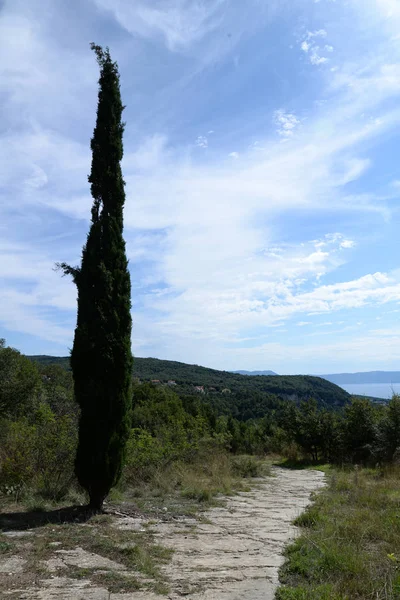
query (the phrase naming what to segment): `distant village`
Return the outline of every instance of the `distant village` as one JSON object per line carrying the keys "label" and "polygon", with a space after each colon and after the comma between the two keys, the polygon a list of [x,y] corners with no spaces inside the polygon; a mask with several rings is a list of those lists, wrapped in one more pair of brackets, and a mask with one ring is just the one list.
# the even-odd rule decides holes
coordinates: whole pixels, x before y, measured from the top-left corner
{"label": "distant village", "polygon": [[[217,393],[230,394],[232,391],[228,388],[224,388],[221,390],[214,387],[206,387],[203,385],[198,385],[194,386],[191,386],[194,392],[200,394],[213,393]],[[171,387],[178,386],[177,382],[173,380],[168,380],[166,383],[158,379],[153,379],[149,382],[156,386],[167,386]],[[137,383],[142,383],[139,379]]]}

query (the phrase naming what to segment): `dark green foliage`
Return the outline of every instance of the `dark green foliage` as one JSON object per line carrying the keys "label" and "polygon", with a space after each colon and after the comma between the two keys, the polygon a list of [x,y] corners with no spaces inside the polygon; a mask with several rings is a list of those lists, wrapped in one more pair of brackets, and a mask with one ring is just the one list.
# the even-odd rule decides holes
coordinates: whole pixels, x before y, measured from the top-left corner
{"label": "dark green foliage", "polygon": [[[343,406],[349,399],[349,394],[337,386],[318,377],[296,375],[292,376],[247,376],[183,363],[148,358],[135,360],[134,376],[144,380],[158,379],[163,382],[174,380],[181,386],[203,385],[207,388],[215,386],[217,394],[227,387],[234,394],[240,395],[244,401],[247,397],[253,404],[258,394],[258,403],[273,396],[278,396],[283,399],[303,400],[312,397],[316,398],[321,405],[330,406]],[[250,418],[255,418],[263,415],[259,414],[252,414]]]}
{"label": "dark green foliage", "polygon": [[22,355],[16,350],[10,347],[6,347],[4,339],[0,339],[0,418],[8,418],[17,417],[33,411],[38,399],[38,390],[40,386],[40,377],[37,369],[28,358]]}
{"label": "dark green foliage", "polygon": [[277,422],[289,439],[296,443],[306,458],[310,458],[314,461],[321,460],[334,463],[348,463],[371,464],[375,465],[377,461],[391,461],[400,445],[400,402],[398,398],[394,397],[387,406],[374,404],[368,399],[355,397],[342,409],[334,412],[319,408],[314,400],[303,402],[298,406],[292,403],[288,403],[277,413]]}
{"label": "dark green foliage", "polygon": [[291,434],[298,445],[316,461],[320,458],[323,442],[321,415],[315,400],[311,399],[309,401],[301,403],[299,408],[293,403],[286,406],[283,414],[282,423],[285,429]]}
{"label": "dark green foliage", "polygon": [[378,449],[378,455],[381,460],[388,462],[394,460],[398,461],[400,457],[399,455],[400,451],[400,395],[394,394],[388,405],[387,410],[378,425],[377,431]]}
{"label": "dark green foliage", "polygon": [[70,356],[62,357],[55,357],[47,355],[31,355],[26,357],[30,359],[30,360],[44,367],[51,365],[55,365],[60,367],[66,370],[71,370],[70,361]]}
{"label": "dark green foliage", "polygon": [[351,457],[352,461],[363,463],[373,456],[374,447],[377,437],[377,422],[379,409],[366,399],[356,398],[345,409],[344,438],[345,446],[347,450],[348,457]]}
{"label": "dark green foliage", "polygon": [[69,491],[73,478],[73,459],[76,448],[77,430],[77,407],[73,399],[71,374],[58,366],[43,366],[33,363],[14,349],[6,347],[2,342],[0,350],[0,397],[2,401],[2,412],[0,416],[0,492],[15,500],[28,496],[34,491],[38,498],[61,499]]}
{"label": "dark green foliage", "polygon": [[121,474],[130,426],[132,357],[131,350],[130,280],[123,236],[123,208],[125,200],[124,184],[120,164],[123,154],[122,138],[124,126],[121,120],[123,106],[121,101],[118,69],[116,63],[112,62],[108,49],[104,51],[92,43],[100,68],[99,93],[96,125],[91,143],[92,155],[92,165],[89,179],[93,201],[90,230],[82,254],[81,267],[70,267],[65,264],[60,265],[65,274],[72,275],[78,290],[78,314],[71,360],[74,383],[75,396],[81,410],[79,430],[79,441],[75,466],[79,483],[88,491],[92,508],[100,508],[104,499]]}
{"label": "dark green foliage", "polygon": [[340,413],[319,408],[317,403],[313,398],[306,401],[302,401],[298,407],[293,403],[287,403],[279,413],[277,417],[278,423],[286,432],[291,440],[295,441],[296,443],[306,455],[311,457],[313,461],[323,460],[328,461],[333,460],[338,458],[341,447],[342,431]]}

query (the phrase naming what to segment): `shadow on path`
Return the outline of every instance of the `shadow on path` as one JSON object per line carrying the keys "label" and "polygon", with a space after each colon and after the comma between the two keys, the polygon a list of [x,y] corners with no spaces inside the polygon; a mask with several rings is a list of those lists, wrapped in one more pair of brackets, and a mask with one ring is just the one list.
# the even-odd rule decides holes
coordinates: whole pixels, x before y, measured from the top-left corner
{"label": "shadow on path", "polygon": [[37,510],[20,512],[12,512],[0,514],[0,531],[20,531],[44,526],[48,524],[81,523],[87,522],[95,514],[86,506],[72,506],[48,511]]}

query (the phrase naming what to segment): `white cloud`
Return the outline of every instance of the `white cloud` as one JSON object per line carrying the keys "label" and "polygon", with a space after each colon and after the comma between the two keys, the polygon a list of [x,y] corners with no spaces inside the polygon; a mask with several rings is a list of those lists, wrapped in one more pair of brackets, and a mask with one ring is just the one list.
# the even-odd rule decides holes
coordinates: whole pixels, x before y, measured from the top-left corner
{"label": "white cloud", "polygon": [[309,59],[310,63],[316,66],[322,65],[328,61],[328,58],[321,54],[322,51],[331,52],[333,51],[333,46],[329,45],[325,45],[322,49],[314,40],[317,38],[324,38],[328,35],[325,29],[320,29],[313,31],[308,31],[304,40],[301,42],[300,47],[302,51],[309,55]]}
{"label": "white cloud", "polygon": [[282,109],[278,109],[280,110],[275,111],[273,121],[278,126],[277,133],[284,138],[292,137],[294,131],[300,122],[298,118],[292,113],[287,112]]}
{"label": "white cloud", "polygon": [[325,29],[320,29],[312,32],[310,31],[307,32],[307,39],[311,39],[313,38],[320,37],[325,38],[327,35],[327,33]]}
{"label": "white cloud", "polygon": [[345,249],[349,249],[355,247],[355,242],[351,240],[344,240],[340,243],[340,247]]}
{"label": "white cloud", "polygon": [[320,47],[316,46],[312,48],[310,55],[310,60],[311,64],[315,65],[319,65],[324,63],[328,61],[327,57],[320,56],[319,51],[318,53],[319,48]]}
{"label": "white cloud", "polygon": [[208,146],[208,140],[206,136],[200,135],[199,135],[196,140],[196,146],[203,148],[207,148]]}
{"label": "white cloud", "polygon": [[239,153],[234,151],[234,152],[229,153],[229,156],[234,159],[238,159],[239,157]]}

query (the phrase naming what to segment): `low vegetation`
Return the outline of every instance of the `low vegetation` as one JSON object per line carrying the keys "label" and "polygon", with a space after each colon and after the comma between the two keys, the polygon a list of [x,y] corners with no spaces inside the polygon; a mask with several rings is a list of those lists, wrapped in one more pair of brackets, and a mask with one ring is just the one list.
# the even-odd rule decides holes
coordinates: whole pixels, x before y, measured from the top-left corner
{"label": "low vegetation", "polygon": [[400,598],[400,466],[391,465],[383,468],[371,469],[357,467],[330,470],[327,488],[316,496],[314,503],[297,520],[296,524],[301,527],[302,534],[286,551],[287,560],[281,571],[281,580],[284,584],[278,591],[276,600],[365,600],[369,598],[379,600],[394,600]]}

